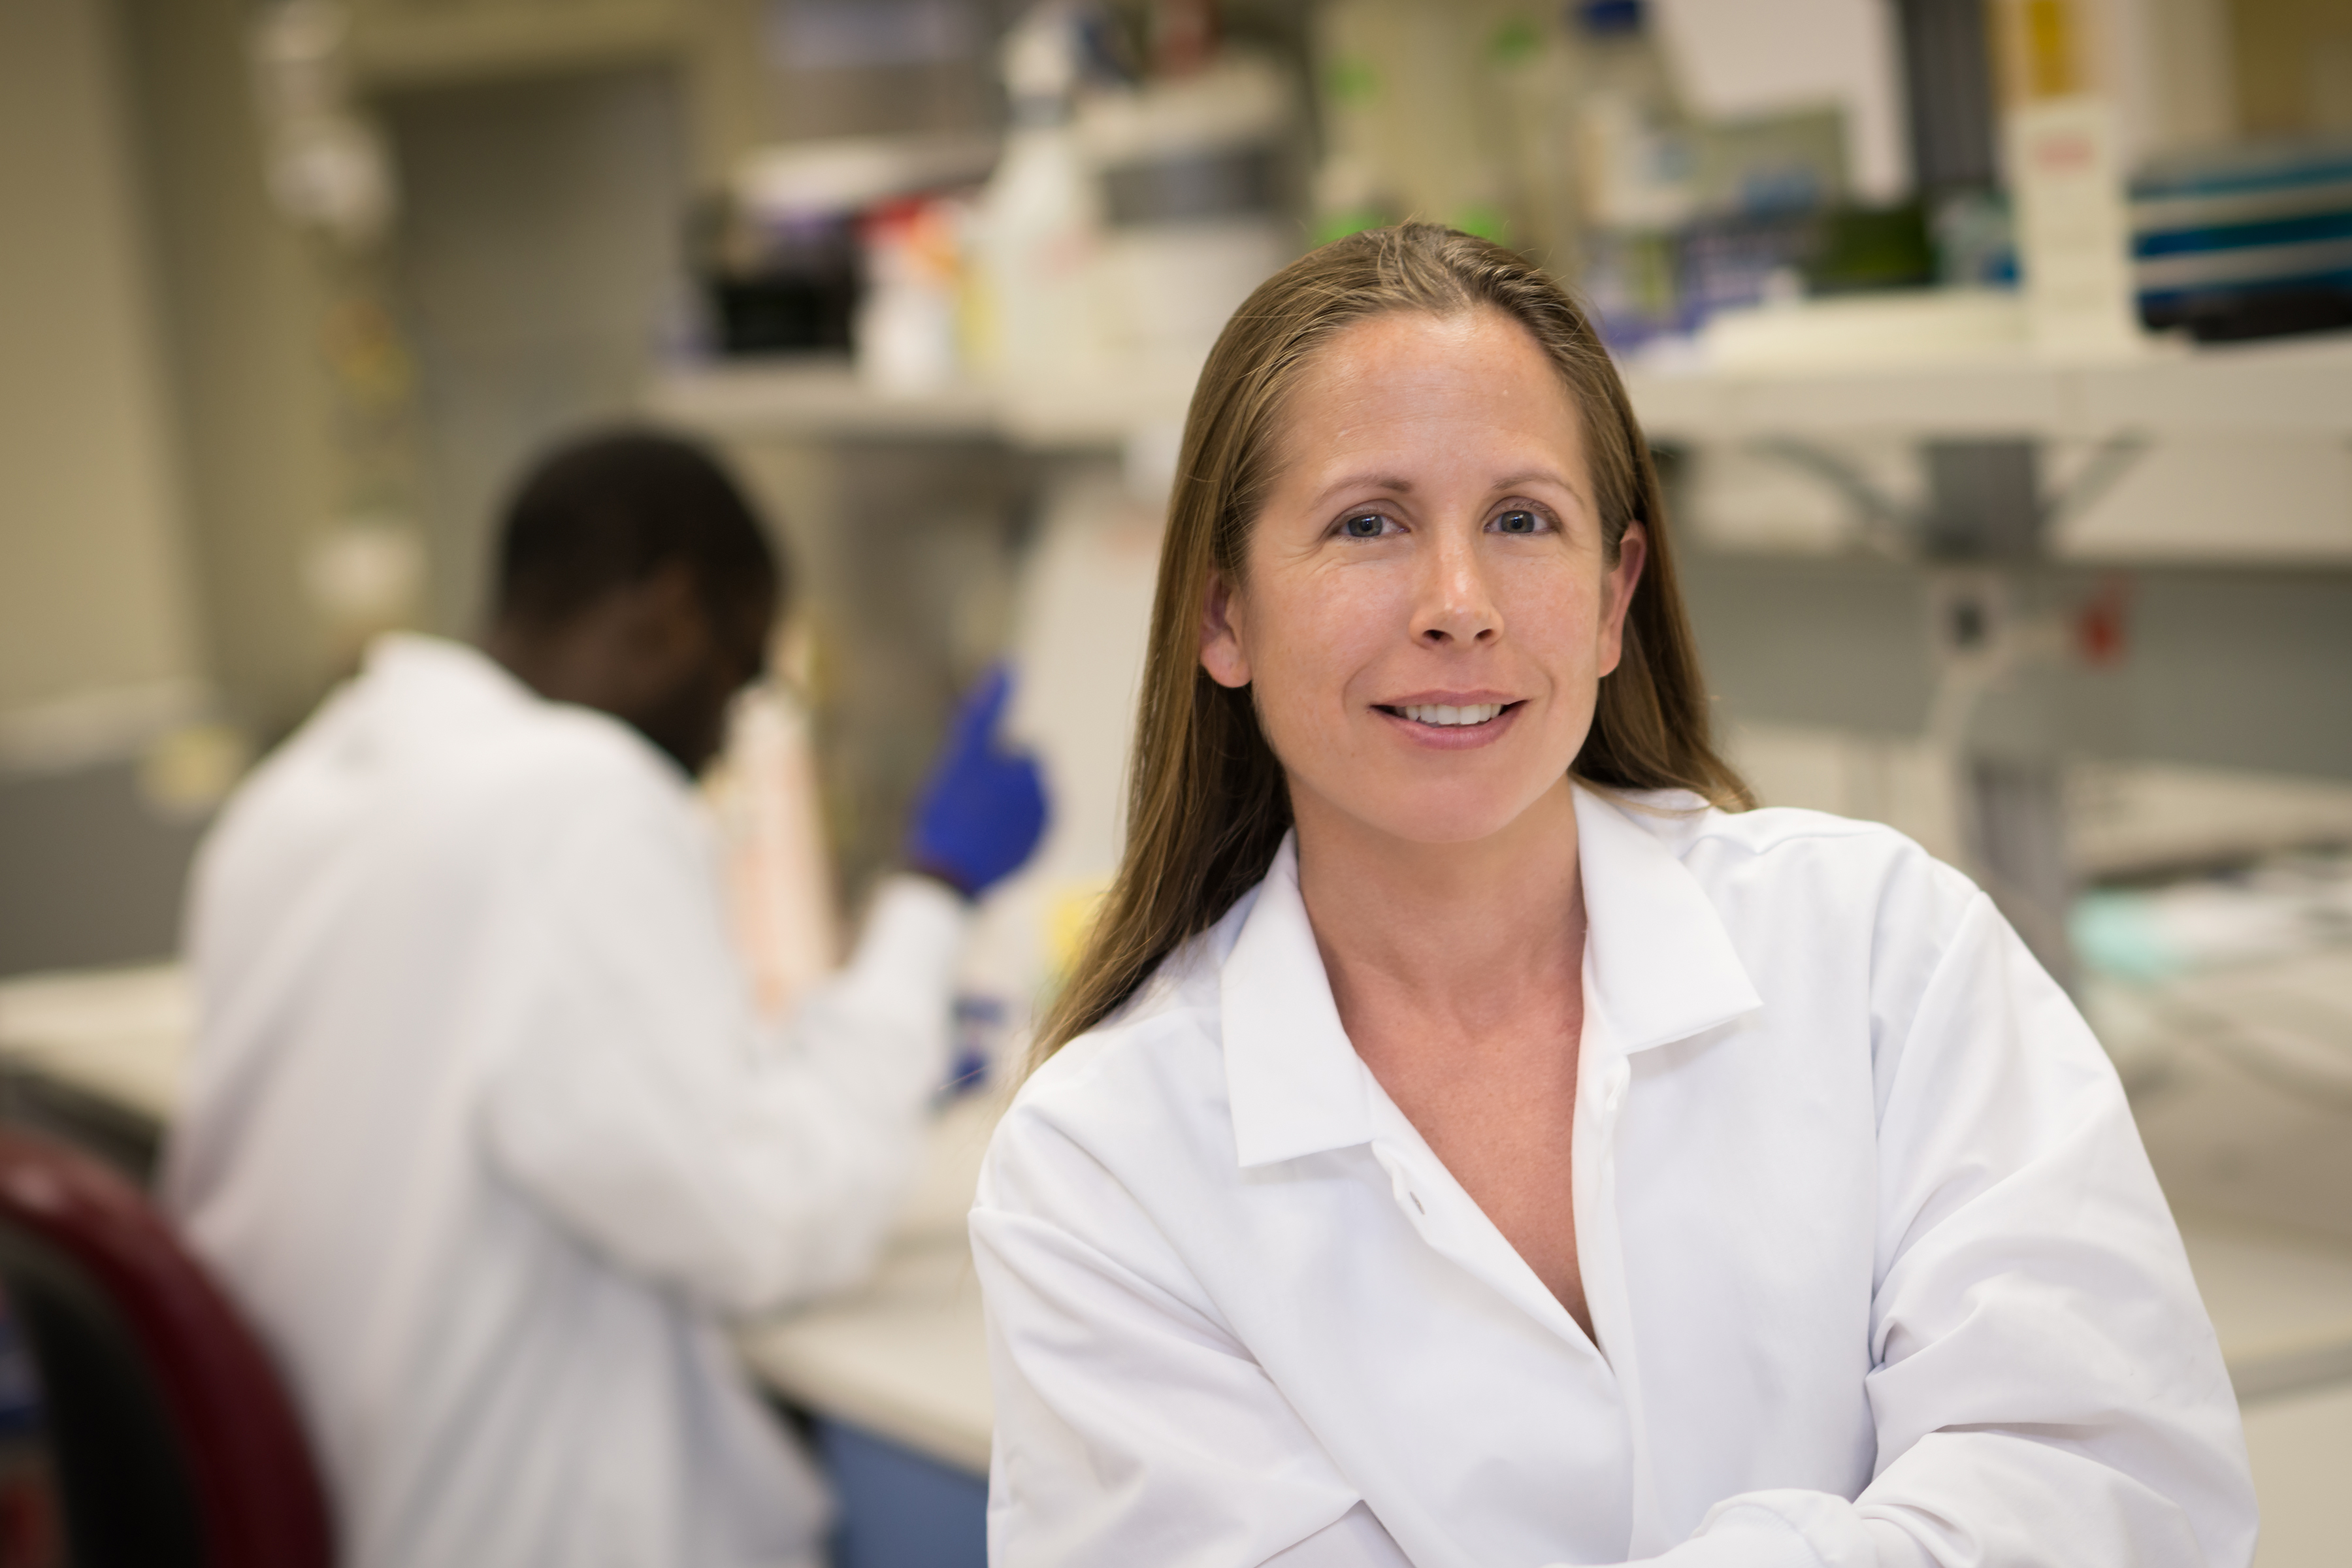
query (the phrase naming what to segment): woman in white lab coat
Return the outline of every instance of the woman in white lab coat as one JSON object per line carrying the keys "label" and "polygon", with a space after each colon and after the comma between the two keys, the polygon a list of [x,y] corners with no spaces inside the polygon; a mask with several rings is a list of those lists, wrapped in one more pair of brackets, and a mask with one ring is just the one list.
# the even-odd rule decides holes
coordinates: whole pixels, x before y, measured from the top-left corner
{"label": "woman in white lab coat", "polygon": [[1758,809],[1714,752],[1651,462],[1615,372],[1573,302],[1517,257],[1457,233],[1412,225],[1339,241],[1269,279],[1226,327],[1194,395],[1160,574],[1123,871],[990,1155],[971,1221],[999,1400],[990,1545],[998,1566],[1331,1564],[1481,1568],[1625,1561],[1699,1565],[2245,1564],[2256,1518],[2234,1401],[2213,1335],[2114,1074],[2078,1015],[1979,889],[1889,829],[1807,812]]}

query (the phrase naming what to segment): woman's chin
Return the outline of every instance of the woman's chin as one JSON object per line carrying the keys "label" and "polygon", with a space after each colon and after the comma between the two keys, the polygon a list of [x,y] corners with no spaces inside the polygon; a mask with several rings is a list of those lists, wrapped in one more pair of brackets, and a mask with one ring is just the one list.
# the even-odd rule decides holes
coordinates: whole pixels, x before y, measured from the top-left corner
{"label": "woman's chin", "polygon": [[1318,816],[1328,813],[1338,821],[1352,822],[1357,833],[1409,845],[1471,847],[1540,829],[1551,815],[1546,805],[1565,805],[1568,784],[1563,773],[1555,783],[1515,789],[1454,785],[1384,792],[1377,798],[1366,798],[1367,792],[1351,790],[1323,797],[1320,812],[1310,806],[1298,814],[1302,831],[1313,834]]}

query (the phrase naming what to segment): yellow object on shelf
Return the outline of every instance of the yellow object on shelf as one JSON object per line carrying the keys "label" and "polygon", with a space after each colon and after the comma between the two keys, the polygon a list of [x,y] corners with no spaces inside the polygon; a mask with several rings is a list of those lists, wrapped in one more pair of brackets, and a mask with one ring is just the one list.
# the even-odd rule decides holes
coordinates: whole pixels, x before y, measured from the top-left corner
{"label": "yellow object on shelf", "polygon": [[1995,47],[2006,106],[2004,127],[2031,340],[2038,352],[2073,357],[2124,356],[2138,353],[2144,345],[2131,271],[2129,226],[2118,118],[2103,62],[2104,42],[2086,0],[2000,0],[1994,8]]}
{"label": "yellow object on shelf", "polygon": [[2073,97],[2094,89],[2089,18],[2083,0],[2003,0],[1996,6],[1996,43],[2005,94],[2011,104]]}

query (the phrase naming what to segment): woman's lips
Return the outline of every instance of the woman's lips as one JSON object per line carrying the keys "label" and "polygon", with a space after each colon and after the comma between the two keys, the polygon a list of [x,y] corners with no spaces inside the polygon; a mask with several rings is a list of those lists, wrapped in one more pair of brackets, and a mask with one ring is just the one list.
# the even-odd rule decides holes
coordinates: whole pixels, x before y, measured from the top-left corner
{"label": "woman's lips", "polygon": [[[1526,705],[1524,700],[1498,704],[1468,702],[1377,705],[1373,710],[1411,742],[1425,749],[1443,751],[1469,750],[1496,742],[1514,723]],[[1499,711],[1482,721],[1462,722],[1462,719],[1474,716],[1477,709],[1499,707]],[[1454,722],[1429,722],[1430,718],[1442,720],[1451,717]]]}

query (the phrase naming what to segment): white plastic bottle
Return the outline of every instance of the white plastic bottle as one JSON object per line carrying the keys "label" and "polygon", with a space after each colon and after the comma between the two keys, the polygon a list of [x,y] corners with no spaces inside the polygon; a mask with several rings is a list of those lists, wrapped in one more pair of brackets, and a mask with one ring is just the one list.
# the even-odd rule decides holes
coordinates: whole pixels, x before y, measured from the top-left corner
{"label": "white plastic bottle", "polygon": [[2092,8],[2083,0],[1999,0],[1996,28],[2005,99],[2004,132],[2030,335],[2036,353],[2060,357],[2108,357],[2138,353],[2147,342],[2138,320],[2131,267],[2129,218],[2116,105],[2104,86]]}
{"label": "white plastic bottle", "polygon": [[1096,279],[1101,225],[1097,181],[1071,125],[1080,68],[1080,18],[1074,6],[1050,0],[1029,12],[1007,35],[1002,58],[1013,118],[1003,155],[982,202],[980,254],[988,321],[986,356],[1006,382],[1038,385],[1087,374],[1103,354]]}

